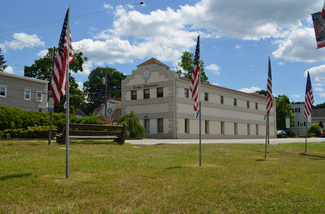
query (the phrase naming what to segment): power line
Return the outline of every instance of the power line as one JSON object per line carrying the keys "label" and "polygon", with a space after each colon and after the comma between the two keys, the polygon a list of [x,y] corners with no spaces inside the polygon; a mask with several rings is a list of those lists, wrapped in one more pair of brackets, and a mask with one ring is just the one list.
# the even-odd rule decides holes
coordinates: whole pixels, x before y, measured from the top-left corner
{"label": "power line", "polygon": [[[37,24],[32,25],[18,28],[7,30],[8,31],[14,31],[28,28],[35,27],[39,26],[44,25],[50,24],[58,22],[62,22],[62,19],[58,20]],[[71,17],[70,19],[74,19],[87,16],[93,15],[105,12],[107,12],[115,10],[116,9],[109,9],[101,11],[100,11],[87,14]],[[122,8],[127,7],[139,5],[142,5],[146,3],[154,1],[155,0],[148,0],[150,1],[146,1],[134,4],[129,4],[125,6],[122,6]]]}

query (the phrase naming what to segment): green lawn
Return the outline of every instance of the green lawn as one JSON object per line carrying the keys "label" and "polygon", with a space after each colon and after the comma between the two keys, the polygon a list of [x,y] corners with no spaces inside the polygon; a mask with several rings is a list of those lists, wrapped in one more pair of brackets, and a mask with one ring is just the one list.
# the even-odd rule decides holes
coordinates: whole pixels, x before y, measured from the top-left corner
{"label": "green lawn", "polygon": [[0,213],[182,213],[325,213],[325,143],[308,143],[308,153],[304,154],[304,144],[291,144],[269,145],[267,159],[264,159],[264,145],[216,144],[202,144],[202,166],[199,166],[199,145],[173,145],[139,146],[127,144],[121,145],[111,142],[88,142],[70,143],[70,167],[69,178],[65,179],[65,145],[59,145],[55,143],[49,146],[46,141],[11,141],[1,140],[0,145]]}

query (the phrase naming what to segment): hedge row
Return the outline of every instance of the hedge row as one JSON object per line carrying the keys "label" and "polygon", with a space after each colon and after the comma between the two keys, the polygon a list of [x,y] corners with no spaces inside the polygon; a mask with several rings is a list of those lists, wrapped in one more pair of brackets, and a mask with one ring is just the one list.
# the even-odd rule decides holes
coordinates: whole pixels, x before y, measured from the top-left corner
{"label": "hedge row", "polygon": [[[15,138],[48,138],[49,136],[49,126],[42,126],[38,127],[29,127],[26,129],[6,129],[2,131],[0,131],[0,138],[6,139]],[[57,127],[55,126],[51,126],[51,136],[54,137],[57,132]]]}
{"label": "hedge row", "polygon": [[[50,114],[49,112],[45,113],[34,111],[25,111],[17,108],[4,106],[0,106],[0,132],[9,129],[21,129],[26,130],[30,127],[49,126]],[[72,114],[70,114],[69,117],[70,123],[87,124],[104,124],[96,117],[92,116],[88,116],[81,118],[79,118]],[[57,126],[57,133],[61,132],[66,121],[66,113],[56,113],[52,112],[52,126]]]}

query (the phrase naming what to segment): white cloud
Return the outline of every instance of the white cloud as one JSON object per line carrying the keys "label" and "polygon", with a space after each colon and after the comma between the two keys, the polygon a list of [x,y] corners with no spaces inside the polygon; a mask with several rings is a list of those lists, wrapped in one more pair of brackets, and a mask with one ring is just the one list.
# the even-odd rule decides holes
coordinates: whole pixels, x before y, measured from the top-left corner
{"label": "white cloud", "polygon": [[242,46],[238,44],[233,48],[237,49],[241,49],[242,47]]}
{"label": "white cloud", "polygon": [[325,93],[319,93],[317,94],[321,97],[325,97]]}
{"label": "white cloud", "polygon": [[217,83],[213,82],[212,85],[220,86],[219,85],[219,83]]}
{"label": "white cloud", "polygon": [[278,65],[284,65],[286,63],[282,62],[278,62]]}
{"label": "white cloud", "polygon": [[14,74],[13,68],[11,66],[7,66],[5,70],[3,71],[7,73]]}
{"label": "white cloud", "polygon": [[79,85],[78,89],[83,90],[83,82],[78,82],[78,87]]}
{"label": "white cloud", "polygon": [[304,77],[307,77],[307,72],[309,71],[311,79],[314,78],[315,78],[316,83],[317,82],[325,82],[325,65],[319,65],[321,66],[313,67],[311,68],[306,71],[305,70]]}
{"label": "white cloud", "polygon": [[44,50],[40,51],[37,55],[41,58],[43,58],[48,52],[47,48],[46,50]]}
{"label": "white cloud", "polygon": [[290,97],[296,98],[300,98],[300,95],[298,94],[294,95],[290,95]]}
{"label": "white cloud", "polygon": [[249,88],[242,88],[238,90],[244,92],[249,93],[254,93],[254,92],[262,90],[261,88],[257,87],[253,87]]}
{"label": "white cloud", "polygon": [[13,36],[14,40],[10,41],[11,42],[5,41],[4,45],[9,48],[14,49],[18,49],[20,50],[24,48],[31,48],[40,46],[43,47],[45,43],[41,41],[41,40],[36,34],[30,35],[23,33],[14,33]]}
{"label": "white cloud", "polygon": [[255,67],[255,65],[251,64],[250,63],[249,67]]}
{"label": "white cloud", "polygon": [[320,87],[324,86],[323,85],[322,83],[318,83],[316,84],[315,85],[315,86]]}
{"label": "white cloud", "polygon": [[212,64],[206,67],[206,68],[210,70],[212,70],[213,73],[217,75],[219,75],[221,74],[217,71],[221,69],[220,68],[219,66],[215,64]]}
{"label": "white cloud", "polygon": [[325,91],[321,88],[317,87],[313,90],[320,92]]}
{"label": "white cloud", "polygon": [[313,28],[301,27],[303,28],[297,28],[291,31],[289,35],[282,40],[278,40],[274,43],[279,44],[278,49],[271,54],[276,58],[282,58],[286,60],[300,62],[312,63],[313,62],[325,60],[325,49],[315,50],[316,46],[315,34]]}

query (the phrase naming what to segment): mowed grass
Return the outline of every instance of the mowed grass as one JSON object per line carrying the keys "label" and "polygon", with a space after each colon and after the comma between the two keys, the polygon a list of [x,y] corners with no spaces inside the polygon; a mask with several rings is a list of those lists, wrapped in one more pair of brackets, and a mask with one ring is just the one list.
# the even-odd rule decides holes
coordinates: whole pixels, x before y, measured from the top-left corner
{"label": "mowed grass", "polygon": [[202,144],[202,166],[199,166],[199,145],[172,145],[138,146],[127,144],[121,145],[111,142],[88,142],[70,143],[70,165],[69,178],[65,179],[65,146],[54,143],[48,146],[46,141],[1,141],[0,142],[0,213],[325,213],[325,143],[308,143],[308,152],[304,154],[304,144],[290,144],[268,145],[268,158],[264,159],[265,145],[217,144]]}

